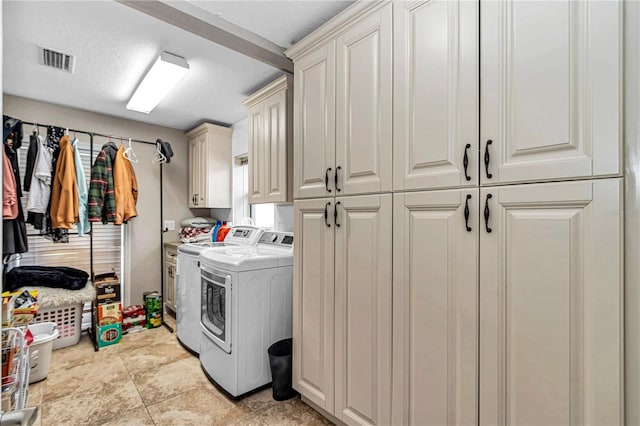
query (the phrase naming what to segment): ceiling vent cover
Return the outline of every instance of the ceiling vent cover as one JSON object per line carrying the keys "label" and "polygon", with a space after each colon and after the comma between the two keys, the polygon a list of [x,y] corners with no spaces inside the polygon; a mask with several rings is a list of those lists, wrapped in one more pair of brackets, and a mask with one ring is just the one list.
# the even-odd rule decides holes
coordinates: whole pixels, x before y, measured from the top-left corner
{"label": "ceiling vent cover", "polygon": [[75,57],[71,55],[53,50],[51,49],[38,46],[39,56],[39,63],[42,65],[71,73],[73,73],[74,69],[75,61]]}

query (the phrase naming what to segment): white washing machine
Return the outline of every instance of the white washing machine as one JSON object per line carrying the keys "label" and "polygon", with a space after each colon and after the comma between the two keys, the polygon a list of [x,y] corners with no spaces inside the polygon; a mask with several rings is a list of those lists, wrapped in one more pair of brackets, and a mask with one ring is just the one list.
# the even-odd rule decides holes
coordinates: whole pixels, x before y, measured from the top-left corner
{"label": "white washing machine", "polygon": [[176,318],[177,338],[182,345],[197,356],[199,352],[202,333],[200,327],[201,293],[199,253],[208,248],[218,248],[234,246],[252,246],[256,244],[263,232],[263,229],[251,226],[233,226],[223,242],[202,242],[185,244],[178,246],[178,252],[176,288]]}
{"label": "white washing machine", "polygon": [[202,367],[212,380],[234,397],[247,393],[271,382],[271,377],[267,350],[275,341],[292,337],[293,233],[265,232],[260,238],[256,246],[205,250],[200,255],[202,294],[201,328],[203,334],[199,356]]}

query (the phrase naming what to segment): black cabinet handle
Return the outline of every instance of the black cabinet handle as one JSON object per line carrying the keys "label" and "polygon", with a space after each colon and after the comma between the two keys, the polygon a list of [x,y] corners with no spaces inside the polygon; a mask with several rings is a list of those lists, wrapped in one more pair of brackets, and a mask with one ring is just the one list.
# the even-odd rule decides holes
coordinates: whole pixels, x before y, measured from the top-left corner
{"label": "black cabinet handle", "polygon": [[338,186],[338,171],[342,168],[339,166],[337,166],[335,172],[335,180],[334,178],[335,184],[335,188],[337,192],[340,192],[341,190]]}
{"label": "black cabinet handle", "polygon": [[471,232],[473,230],[472,229],[469,225],[469,218],[470,214],[469,205],[469,201],[472,197],[471,194],[467,194],[465,202],[464,214],[465,220],[465,224],[467,232]]}
{"label": "black cabinet handle", "polygon": [[334,210],[334,222],[337,228],[338,227],[342,226],[337,222],[338,211],[337,210],[338,205],[339,205],[342,203],[339,201],[335,203]]}
{"label": "black cabinet handle", "polygon": [[331,168],[327,168],[325,174],[325,185],[327,192],[332,192],[328,185],[329,185],[329,172],[333,169]]}
{"label": "black cabinet handle", "polygon": [[489,171],[490,156],[489,149],[489,144],[490,146],[492,144],[492,140],[488,140],[486,143],[484,157],[484,161],[486,173],[486,177],[491,180],[492,175]]}
{"label": "black cabinet handle", "polygon": [[468,174],[468,167],[469,163],[468,150],[472,146],[470,144],[466,144],[464,153],[463,162],[465,178],[468,182],[472,179],[471,178]]}
{"label": "black cabinet handle", "polygon": [[328,222],[328,208],[330,207],[331,203],[329,202],[327,202],[325,206],[324,213],[325,226],[329,227],[331,226]]}
{"label": "black cabinet handle", "polygon": [[487,233],[491,233],[493,229],[489,227],[489,219],[490,215],[489,204],[489,199],[493,198],[492,197],[492,194],[487,194],[485,203],[484,214],[484,218],[486,231]]}

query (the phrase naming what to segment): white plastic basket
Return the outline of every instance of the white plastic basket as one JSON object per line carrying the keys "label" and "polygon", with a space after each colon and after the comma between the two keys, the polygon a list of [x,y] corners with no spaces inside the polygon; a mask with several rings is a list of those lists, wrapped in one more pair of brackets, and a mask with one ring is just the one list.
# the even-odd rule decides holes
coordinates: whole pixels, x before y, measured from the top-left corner
{"label": "white plastic basket", "polygon": [[53,350],[59,349],[77,344],[80,341],[81,333],[82,313],[83,303],[72,305],[68,305],[52,308],[40,308],[34,320],[35,323],[50,322],[55,322],[58,328],[59,336],[53,343]]}

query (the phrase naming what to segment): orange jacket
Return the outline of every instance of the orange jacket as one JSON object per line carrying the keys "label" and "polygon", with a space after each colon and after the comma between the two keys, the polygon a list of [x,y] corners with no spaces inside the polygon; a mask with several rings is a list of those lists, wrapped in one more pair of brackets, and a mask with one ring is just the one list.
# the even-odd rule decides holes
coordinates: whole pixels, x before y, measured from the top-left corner
{"label": "orange jacket", "polygon": [[56,170],[51,193],[51,212],[52,228],[56,228],[71,229],[75,223],[79,221],[78,217],[79,207],[74,158],[73,149],[69,137],[65,135],[59,140],[60,152],[56,166]]}
{"label": "orange jacket", "polygon": [[138,215],[136,208],[138,193],[137,179],[131,162],[124,157],[124,146],[121,145],[118,149],[114,163],[113,170],[115,194],[116,212],[115,224],[119,225]]}

